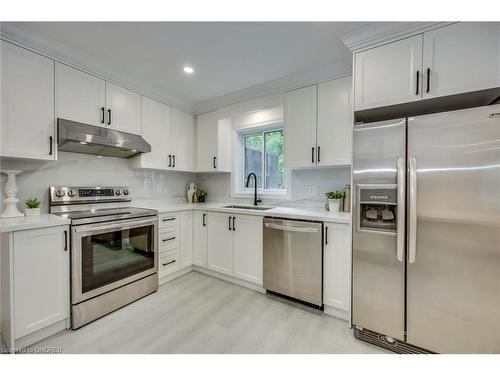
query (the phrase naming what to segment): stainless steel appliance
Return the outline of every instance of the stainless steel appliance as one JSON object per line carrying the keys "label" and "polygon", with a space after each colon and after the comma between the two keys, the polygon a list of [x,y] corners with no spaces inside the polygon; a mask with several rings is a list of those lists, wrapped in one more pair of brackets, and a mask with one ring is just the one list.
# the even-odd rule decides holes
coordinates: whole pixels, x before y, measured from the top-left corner
{"label": "stainless steel appliance", "polygon": [[264,266],[263,285],[266,290],[283,295],[321,307],[322,303],[322,277],[323,259],[322,236],[322,223],[318,222],[302,221],[265,217],[264,222]]}
{"label": "stainless steel appliance", "polygon": [[72,328],[75,329],[140,298],[157,290],[158,286],[157,270],[158,266],[157,237],[157,211],[131,207],[132,196],[130,188],[124,187],[49,187],[50,212],[71,220],[71,282]]}
{"label": "stainless steel appliance", "polygon": [[[57,122],[58,124],[58,151],[65,151],[116,157],[128,158],[151,151],[151,146],[141,136],[123,132],[114,129],[90,125],[59,118]],[[104,124],[104,113],[102,118]]]}
{"label": "stainless steel appliance", "polygon": [[353,223],[352,322],[356,337],[399,352],[482,353],[500,353],[500,104],[476,108],[354,126],[353,189]]}

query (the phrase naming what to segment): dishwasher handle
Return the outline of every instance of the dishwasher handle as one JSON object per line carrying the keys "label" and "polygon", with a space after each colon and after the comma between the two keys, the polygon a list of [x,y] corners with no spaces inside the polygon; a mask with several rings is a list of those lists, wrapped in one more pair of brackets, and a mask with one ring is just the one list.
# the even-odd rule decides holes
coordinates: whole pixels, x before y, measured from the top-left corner
{"label": "dishwasher handle", "polygon": [[271,223],[265,223],[265,226],[269,228],[279,230],[296,232],[311,233],[315,233],[319,231],[319,229],[318,228],[308,227],[300,227],[296,226],[282,225]]}

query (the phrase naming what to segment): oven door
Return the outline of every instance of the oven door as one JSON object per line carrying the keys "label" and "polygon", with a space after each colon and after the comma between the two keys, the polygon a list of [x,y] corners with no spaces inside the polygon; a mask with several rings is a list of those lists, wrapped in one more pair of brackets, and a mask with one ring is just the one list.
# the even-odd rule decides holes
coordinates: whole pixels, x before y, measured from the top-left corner
{"label": "oven door", "polygon": [[76,304],[155,273],[158,266],[157,237],[157,217],[152,217],[78,226],[72,227],[72,303]]}

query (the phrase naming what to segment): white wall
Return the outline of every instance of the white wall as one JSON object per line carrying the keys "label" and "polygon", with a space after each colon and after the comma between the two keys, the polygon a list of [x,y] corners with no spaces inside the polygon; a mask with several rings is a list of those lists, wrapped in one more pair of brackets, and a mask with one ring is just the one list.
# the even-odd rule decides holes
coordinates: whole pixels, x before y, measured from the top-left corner
{"label": "white wall", "polygon": [[[149,171],[138,171],[130,168],[128,159],[105,157],[73,153],[59,152],[58,160],[45,163],[8,160],[2,160],[1,169],[20,169],[25,171],[16,177],[19,190],[18,196],[20,200],[19,209],[24,210],[24,200],[30,197],[36,197],[42,201],[42,212],[48,212],[48,187],[57,185],[68,186],[101,186],[106,185],[117,186],[121,185],[131,187],[135,200],[160,199],[167,201],[174,201],[185,198],[185,191],[187,183],[196,181],[196,176],[192,173]],[[2,174],[1,181],[2,192],[7,177]]]}

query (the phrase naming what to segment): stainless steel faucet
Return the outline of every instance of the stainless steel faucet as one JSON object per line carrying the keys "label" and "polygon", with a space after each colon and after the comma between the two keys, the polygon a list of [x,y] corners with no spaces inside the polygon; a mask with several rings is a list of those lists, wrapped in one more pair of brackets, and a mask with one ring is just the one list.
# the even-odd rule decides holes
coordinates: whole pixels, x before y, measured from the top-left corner
{"label": "stainless steel faucet", "polygon": [[253,174],[254,180],[254,200],[253,205],[256,206],[262,201],[260,197],[257,197],[257,178],[256,174],[252,172],[247,177],[246,184],[246,188],[250,187],[249,186],[250,178]]}

